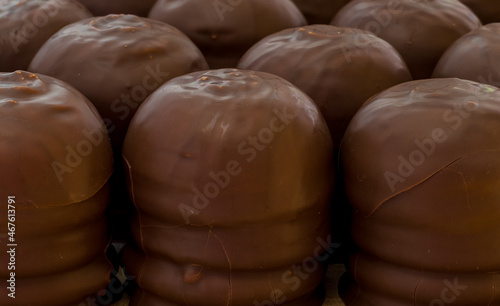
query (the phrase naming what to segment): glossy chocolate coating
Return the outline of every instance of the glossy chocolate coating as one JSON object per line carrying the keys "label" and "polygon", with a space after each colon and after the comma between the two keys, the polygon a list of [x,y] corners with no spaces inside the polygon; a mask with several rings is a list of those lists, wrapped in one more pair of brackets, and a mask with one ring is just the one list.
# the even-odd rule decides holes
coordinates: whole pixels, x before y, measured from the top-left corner
{"label": "glossy chocolate coating", "polygon": [[146,17],[149,11],[155,3],[157,1],[155,0],[93,0],[77,0],[84,5],[96,16],[104,16],[110,14],[131,14],[139,16]]}
{"label": "glossy chocolate coating", "polygon": [[2,2],[0,8],[0,71],[7,72],[18,70],[27,70],[32,59],[41,46],[55,33],[66,25],[93,16],[90,12],[75,0],[11,0]]}
{"label": "glossy chocolate coating", "polygon": [[349,2],[349,0],[292,0],[303,14],[309,24],[329,24],[332,19],[335,15],[343,6]]}
{"label": "glossy chocolate coating", "polygon": [[325,270],[325,260],[318,262],[302,280],[291,269],[325,250],[319,239],[327,241],[330,223],[329,202],[333,185],[332,145],[326,124],[311,99],[285,80],[267,73],[224,69],[194,73],[174,79],[160,88],[145,101],[131,123],[124,145],[123,156],[128,166],[130,191],[138,212],[133,228],[135,242],[142,251],[130,249],[125,260],[129,272],[138,276],[140,290],[132,305],[143,305],[144,300],[153,305],[253,305],[255,301],[261,302],[281,293],[286,297],[286,306],[305,299],[303,305],[321,305],[313,293],[320,284]]}
{"label": "glossy chocolate coating", "polygon": [[436,304],[449,284],[460,284],[461,291],[456,296],[456,305],[495,305],[500,303],[500,295],[497,289],[500,284],[500,246],[497,242],[500,235],[500,211],[498,207],[500,172],[500,103],[500,90],[495,87],[464,80],[447,78],[415,81],[401,84],[381,93],[368,101],[351,121],[342,144],[341,154],[345,175],[346,190],[354,210],[352,236],[361,251],[351,257],[350,276],[345,278],[344,297],[347,305],[422,305]]}
{"label": "glossy chocolate coating", "polygon": [[162,22],[132,15],[110,15],[83,20],[73,24],[56,33],[39,51],[30,66],[30,71],[42,73],[56,77],[73,85],[85,95],[97,107],[107,126],[115,154],[115,173],[112,180],[112,196],[111,205],[113,220],[120,224],[115,231],[118,236],[127,236],[128,224],[125,210],[132,208],[127,195],[121,155],[121,148],[129,122],[140,104],[152,92],[162,84],[174,77],[195,71],[208,69],[208,65],[198,48],[180,31]]}
{"label": "glossy chocolate coating", "polygon": [[209,68],[197,47],[183,34],[175,28],[161,22],[131,15],[106,15],[108,16],[90,18],[74,23],[58,32],[40,49],[29,67],[30,71],[53,76],[72,85],[86,96],[95,105],[107,125],[114,148],[120,148],[128,125],[139,104],[152,92],[165,82],[177,76],[191,72]]}
{"label": "glossy chocolate coating", "polygon": [[411,76],[405,63],[399,54],[391,45],[369,32],[357,29],[336,27],[328,25],[314,25],[284,30],[267,37],[252,47],[241,59],[238,68],[245,69],[263,71],[281,76],[302,90],[311,97],[318,106],[327,122],[336,148],[338,147],[349,122],[359,108],[367,99],[383,90],[400,83],[411,81]]}
{"label": "glossy chocolate coating", "polygon": [[437,78],[449,77],[453,77],[475,81],[481,83],[485,83],[496,86],[500,86],[500,23],[492,23],[479,28],[463,36],[450,46],[440,59],[434,71],[433,76]]}
{"label": "glossy chocolate coating", "polygon": [[341,9],[332,21],[332,25],[358,28],[371,31],[379,37],[385,40],[395,47],[406,61],[414,79],[424,79],[430,77],[438,60],[444,52],[452,43],[465,34],[482,25],[479,20],[470,9],[457,0],[353,0]]}
{"label": "glossy chocolate coating", "polygon": [[[105,211],[109,200],[109,187],[107,182],[112,172],[112,151],[105,127],[96,109],[83,95],[67,84],[53,78],[21,71],[0,74],[0,169],[0,196],[7,201],[7,196],[15,196],[16,281],[16,299],[8,298],[6,286],[1,287],[0,305],[69,305],[81,301],[88,295],[96,296],[98,291],[106,287],[110,268],[105,257],[107,240]],[[6,264],[9,260],[7,252],[7,218],[4,212],[0,220],[2,249],[0,261]],[[6,280],[10,272],[5,264],[0,267],[0,276]]]}
{"label": "glossy chocolate coating", "polygon": [[496,22],[500,22],[500,2],[496,0],[459,0],[466,5],[479,17],[483,24],[493,23]]}
{"label": "glossy chocolate coating", "polygon": [[203,53],[212,69],[217,68],[235,67],[238,61],[248,48],[266,36],[287,28],[305,25],[306,21],[296,6],[289,0],[245,0],[225,1],[187,0],[183,1],[173,0],[159,0],[150,12],[149,17],[163,21],[176,27],[190,37]]}

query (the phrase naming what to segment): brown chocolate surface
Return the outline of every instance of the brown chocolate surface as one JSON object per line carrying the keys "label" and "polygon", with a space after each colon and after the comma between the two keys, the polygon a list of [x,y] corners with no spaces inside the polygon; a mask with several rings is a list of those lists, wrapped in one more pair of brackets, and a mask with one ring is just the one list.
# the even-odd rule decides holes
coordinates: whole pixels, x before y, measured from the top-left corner
{"label": "brown chocolate surface", "polygon": [[381,91],[397,84],[412,80],[411,76],[405,63],[399,54],[391,45],[367,31],[349,28],[344,28],[327,25],[314,25],[284,30],[267,37],[252,47],[243,57],[238,65],[240,69],[257,70],[275,74],[284,78],[302,90],[311,97],[320,109],[329,127],[336,149],[338,147],[349,122],[359,108],[368,98]]}
{"label": "brown chocolate surface", "polygon": [[500,212],[498,208],[500,168],[500,139],[498,132],[500,128],[500,91],[497,87],[456,79],[431,79],[400,84],[370,99],[355,116],[347,130],[341,150],[347,193],[355,210],[351,235],[361,251],[351,256],[350,271],[342,285],[343,297],[347,305],[436,305],[452,298],[457,305],[495,305],[500,303],[500,294],[496,289],[500,284],[500,245],[496,242],[500,236]]}
{"label": "brown chocolate surface", "polygon": [[60,29],[69,24],[93,16],[90,12],[75,0],[11,0],[9,1],[3,1],[0,8],[0,71],[7,72],[18,70],[27,70],[32,59],[40,47],[55,33]]}
{"label": "brown chocolate surface", "polygon": [[500,23],[492,23],[479,28],[465,35],[450,46],[440,59],[434,71],[433,76],[437,78],[452,77],[471,80],[496,86],[500,86]]}
{"label": "brown chocolate surface", "polygon": [[[11,271],[16,273],[16,299],[8,297],[7,285],[0,288],[0,305],[68,305],[76,303],[106,287],[110,269],[104,254],[107,244],[105,212],[109,197],[109,187],[107,183],[112,171],[112,150],[103,122],[94,106],[81,94],[69,85],[53,78],[21,71],[0,74],[0,169],[0,196],[7,203],[8,196],[15,196],[15,221],[7,219],[7,204],[2,206],[5,210],[0,220],[2,249],[0,256],[0,274],[3,280],[9,279]],[[15,270],[9,270],[7,264],[10,260],[8,243],[15,243]],[[7,221],[15,223],[15,236],[7,236]]]}
{"label": "brown chocolate surface", "polygon": [[[251,48],[243,57],[238,66],[242,69],[258,70],[276,74],[288,80],[309,95],[318,106],[329,127],[334,143],[334,159],[338,162],[338,148],[349,122],[359,108],[368,98],[391,86],[411,80],[411,76],[406,65],[400,55],[391,45],[369,32],[359,29],[335,27],[328,25],[313,25],[284,30],[265,38]],[[350,208],[344,193],[340,169],[336,170],[337,183],[332,205],[332,233],[334,241],[344,243],[350,239],[349,234]],[[339,252],[335,255],[343,262],[345,254]]]}
{"label": "brown chocolate surface", "polygon": [[199,50],[185,35],[175,28],[161,22],[131,15],[107,15],[109,16],[86,19],[71,25],[58,32],[40,50],[30,66],[30,71],[42,73],[56,77],[73,85],[85,95],[98,109],[108,129],[115,154],[115,173],[112,180],[112,199],[113,219],[122,224],[117,231],[120,236],[127,231],[128,224],[125,209],[133,206],[128,201],[121,157],[121,147],[129,123],[136,110],[145,98],[162,84],[172,78],[194,71],[207,69],[208,65]]}
{"label": "brown chocolate surface", "polygon": [[208,67],[201,53],[191,41],[178,30],[164,23],[131,15],[109,15],[102,17],[90,18],[74,23],[55,34],[40,50],[29,67],[30,71],[51,75],[72,85],[86,96],[96,107],[106,123],[114,147],[119,148],[123,140],[128,124],[140,103],[152,92],[162,84],[172,78],[194,71],[207,69]]}
{"label": "brown chocolate surface", "polygon": [[[323,277],[327,255],[321,255],[329,245],[329,202],[333,183],[332,144],[326,125],[317,108],[307,96],[283,79],[267,73],[224,69],[189,74],[170,81],[150,96],[141,106],[131,124],[125,141],[123,154],[128,166],[130,191],[138,212],[133,228],[135,244],[142,250],[128,249],[125,261],[130,273],[137,276],[140,290],[132,305],[176,305],[194,304],[199,305],[266,305],[278,301],[290,306],[302,301],[303,305],[321,305],[321,299],[313,296]],[[320,262],[313,256],[323,256]]]}
{"label": "brown chocolate surface", "polygon": [[266,36],[284,29],[305,25],[306,21],[296,6],[289,0],[235,0],[227,1],[217,0],[213,1],[199,0],[174,1],[166,0],[159,0],[150,12],[149,17],[163,21],[176,27],[186,34],[198,46],[205,56],[211,68],[220,68],[235,67],[238,61],[248,48]]}
{"label": "brown chocolate surface", "polygon": [[146,17],[149,11],[152,7],[155,4],[156,0],[104,0],[77,0],[87,7],[95,16],[104,16],[110,14],[133,14],[139,16]]}
{"label": "brown chocolate surface", "polygon": [[493,23],[496,22],[500,22],[500,2],[495,0],[459,0],[466,5],[479,17],[483,24]]}
{"label": "brown chocolate surface", "polygon": [[397,49],[408,65],[414,79],[424,79],[430,77],[437,62],[446,49],[455,41],[463,35],[480,26],[481,22],[471,10],[457,0],[397,0],[392,1],[382,0],[353,0],[343,7],[332,21],[332,25],[358,28],[370,31],[391,44]]}
{"label": "brown chocolate surface", "polygon": [[346,4],[351,0],[292,0],[297,6],[303,14],[309,24],[329,24],[338,11]]}

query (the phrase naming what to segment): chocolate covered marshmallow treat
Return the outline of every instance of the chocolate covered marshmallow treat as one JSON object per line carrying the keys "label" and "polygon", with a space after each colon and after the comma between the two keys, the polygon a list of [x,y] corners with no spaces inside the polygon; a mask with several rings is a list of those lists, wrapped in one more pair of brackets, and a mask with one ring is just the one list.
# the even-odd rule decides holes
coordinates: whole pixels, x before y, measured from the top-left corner
{"label": "chocolate covered marshmallow treat", "polygon": [[10,0],[1,2],[0,11],[0,71],[5,72],[12,72],[16,70],[27,70],[30,63],[37,52],[48,39],[60,29],[69,24],[92,16],[92,14],[82,5],[75,0]]}
{"label": "chocolate covered marshmallow treat", "polygon": [[395,86],[377,95],[366,103],[355,116],[348,128],[341,149],[341,157],[344,168],[346,190],[354,210],[352,234],[358,250],[351,255],[348,272],[344,277],[340,289],[342,298],[347,306],[362,305],[443,305],[451,303],[463,306],[500,304],[500,293],[497,289],[500,285],[500,208],[498,204],[500,197],[500,90],[494,86],[458,79],[444,78],[413,81]]}
{"label": "chocolate covered marshmallow treat", "polygon": [[370,31],[391,44],[401,54],[408,66],[414,79],[423,79],[431,77],[434,68],[441,56],[450,45],[464,34],[481,26],[480,20],[470,9],[457,0],[353,0],[343,7],[331,22],[332,25],[358,28]]}
{"label": "chocolate covered marshmallow treat", "polygon": [[111,181],[112,187],[112,195],[111,208],[117,210],[112,213],[112,220],[120,224],[115,231],[118,236],[127,235],[128,223],[125,211],[130,210],[133,206],[129,203],[123,171],[121,153],[122,144],[130,121],[138,107],[152,92],[164,83],[173,78],[190,72],[207,69],[207,63],[198,48],[179,30],[162,22],[132,15],[106,15],[108,16],[90,18],[72,24],[56,33],[39,51],[30,65],[30,71],[51,75],[72,85],[81,92],[96,106],[106,125],[114,148],[115,173]]}
{"label": "chocolate covered marshmallow treat", "polygon": [[488,24],[470,32],[459,39],[449,47],[440,59],[433,73],[433,77],[438,78],[454,77],[493,85],[497,87],[500,86],[500,23]]}
{"label": "chocolate covered marshmallow treat", "polygon": [[228,2],[219,0],[212,1],[200,0],[159,0],[150,12],[149,17],[163,21],[176,27],[185,33],[202,50],[211,69],[220,68],[235,67],[242,55],[254,44],[266,36],[287,28],[305,25],[306,21],[301,13],[291,0],[241,0]]}
{"label": "chocolate covered marshmallow treat", "polygon": [[141,106],[131,124],[125,141],[123,153],[129,175],[129,189],[138,212],[133,224],[135,246],[126,250],[125,261],[129,273],[136,276],[139,288],[132,300],[132,305],[302,305],[322,305],[322,296],[319,291],[328,259],[333,251],[330,244],[330,198],[333,185],[332,144],[327,127],[319,111],[309,97],[280,77],[265,73],[230,69],[191,73],[171,80],[150,96]]}
{"label": "chocolate covered marshmallow treat", "polygon": [[95,299],[101,290],[107,287],[111,268],[106,259],[105,252],[108,244],[107,225],[105,212],[109,201],[109,181],[112,171],[112,150],[103,121],[94,106],[80,93],[68,84],[47,76],[20,71],[0,74],[0,195],[4,202],[0,222],[1,251],[0,256],[0,276],[4,282],[0,290],[0,305],[23,306],[27,305],[42,306],[51,305],[58,306],[77,305],[88,298]]}

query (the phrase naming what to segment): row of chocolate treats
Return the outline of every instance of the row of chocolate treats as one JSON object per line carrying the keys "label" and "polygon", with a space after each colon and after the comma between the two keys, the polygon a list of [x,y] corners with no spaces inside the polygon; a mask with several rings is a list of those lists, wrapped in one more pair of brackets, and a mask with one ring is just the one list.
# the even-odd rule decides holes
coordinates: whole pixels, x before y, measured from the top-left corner
{"label": "row of chocolate treats", "polygon": [[[391,44],[365,31],[324,25],[298,27],[269,36],[249,50],[237,68],[272,72],[275,76],[251,71],[226,69],[209,71],[203,55],[183,33],[163,23],[130,15],[111,15],[78,21],[55,34],[38,52],[27,71],[5,74],[5,118],[16,118],[31,129],[39,114],[50,117],[62,128],[57,154],[48,158],[32,148],[53,147],[48,139],[60,131],[36,135],[41,144],[23,143],[5,161],[6,175],[2,180],[2,192],[19,194],[21,223],[30,234],[19,233],[19,241],[29,241],[18,266],[30,267],[19,275],[25,278],[22,296],[32,299],[26,292],[47,292],[37,297],[40,305],[69,305],[68,298],[75,298],[74,288],[92,288],[94,295],[107,267],[95,251],[85,259],[99,261],[99,273],[83,279],[92,283],[86,287],[77,282],[63,297],[51,295],[43,286],[32,289],[51,270],[60,280],[82,267],[82,262],[74,261],[65,266],[61,261],[76,256],[81,247],[63,251],[48,247],[38,254],[33,251],[45,243],[54,246],[67,240],[42,230],[49,222],[54,230],[68,227],[52,220],[30,227],[33,217],[21,217],[37,214],[40,207],[72,207],[65,219],[58,211],[57,218],[75,221],[75,206],[106,192],[109,169],[103,161],[109,158],[106,136],[110,137],[115,155],[114,194],[123,199],[112,202],[120,208],[128,201],[123,180],[127,178],[132,199],[138,211],[131,225],[134,243],[126,249],[125,258],[140,287],[133,301],[136,305],[197,304],[270,305],[274,304],[309,305],[322,303],[316,295],[331,248],[331,234],[327,230],[332,218],[346,218],[345,212],[331,215],[329,204],[334,171],[331,167],[348,123],[366,99],[392,86],[410,81],[412,76],[403,58]],[[492,114],[496,89],[454,80],[438,83],[407,83],[404,92],[409,95],[428,87],[442,95],[448,95],[450,104],[475,94]],[[64,84],[43,75],[50,75],[70,84],[86,95],[100,113],[101,126],[80,124],[64,115],[75,113],[73,108],[50,103],[55,96],[64,105],[68,100],[59,93],[54,95],[53,83]],[[482,28],[473,13],[467,13],[476,30],[456,42],[477,38],[476,32],[489,34],[486,39],[496,40],[495,24]],[[375,303],[380,292],[371,294],[373,283],[359,285],[362,298],[355,302],[349,294],[344,295],[348,304]],[[32,101],[38,95],[50,95],[49,99],[40,98],[42,110],[24,118],[25,108],[15,108],[24,100]],[[381,2],[381,15],[371,16],[376,20],[385,14],[396,20],[399,13]],[[102,226],[104,196],[97,201],[101,211],[93,210],[93,220]],[[96,230],[90,234],[81,229],[74,235],[94,235],[96,241],[106,241],[105,231]],[[381,144],[376,142],[374,150],[359,150],[382,163],[384,156],[373,154]],[[148,96],[132,124],[124,148],[122,146],[130,119]],[[451,9],[436,3],[433,11],[448,16]],[[491,44],[477,51],[481,57],[469,63],[495,59],[482,56]],[[349,195],[354,209],[363,204],[352,191]],[[5,128],[5,138],[10,144],[16,128]],[[79,103],[89,109],[85,116],[95,117],[96,111],[85,101]],[[480,81],[491,83],[495,76],[487,70]],[[67,196],[50,198],[55,185]],[[451,1],[455,12],[464,12],[467,8]],[[41,272],[27,272],[33,268],[26,261],[43,268]],[[347,281],[347,292],[355,292],[354,281]],[[404,133],[426,148],[416,134]],[[361,144],[380,134],[374,129]],[[444,143],[443,133],[428,134],[435,138]],[[393,184],[408,177],[389,176]],[[73,190],[73,183],[90,188],[86,190]],[[445,273],[443,283],[457,281]],[[340,194],[336,194],[333,209],[338,209]],[[386,304],[393,297],[382,289]],[[458,108],[463,121],[470,113]],[[356,190],[356,180],[352,180],[347,190]],[[446,120],[461,123],[452,113]],[[344,168],[346,177],[358,172]],[[31,232],[39,227],[41,236],[32,236]],[[43,171],[33,164],[51,165]],[[458,225],[473,229],[467,222],[462,220]],[[76,140],[66,141],[67,130]],[[372,259],[367,265],[377,267],[378,261]],[[410,1],[407,11],[415,9],[414,1]],[[330,130],[333,146],[327,136],[326,125]],[[103,171],[93,183],[96,169]],[[459,29],[455,39],[468,32]],[[375,199],[373,191],[362,194]],[[393,252],[397,259],[408,255]],[[487,269],[496,264],[490,257]],[[7,166],[18,161],[23,167]],[[337,172],[337,185],[344,185]],[[359,229],[365,225],[354,218]],[[277,76],[283,77],[300,89],[296,88]],[[358,181],[367,174],[355,174]],[[367,179],[370,189],[377,185]],[[33,259],[35,253],[46,260]],[[38,181],[49,176],[56,180]],[[483,278],[479,287],[486,291]],[[426,10],[416,16],[424,19]],[[453,260],[445,251],[444,259]],[[374,256],[367,250],[362,256]],[[430,301],[439,304],[439,296]],[[470,290],[472,297],[480,291]],[[392,132],[398,135],[398,124]],[[30,169],[42,175],[31,175]],[[370,243],[378,240],[364,237]],[[102,133],[102,125],[109,133]],[[407,99],[403,93],[398,98]]]}
{"label": "row of chocolate treats", "polygon": [[[335,17],[331,24],[368,29],[390,43],[400,52],[416,80],[394,86],[375,95],[363,104],[352,119],[342,139],[340,154],[346,195],[353,208],[351,234],[354,246],[350,251],[347,270],[339,286],[339,292],[346,305],[493,305],[500,304],[500,277],[499,272],[500,237],[499,216],[500,140],[498,136],[500,111],[499,74],[500,23],[494,23],[478,26],[478,21],[468,9],[450,1],[355,1],[346,5]],[[499,4],[492,1],[464,1],[478,12],[494,13],[488,17],[482,14],[482,20],[500,21],[495,13]]]}
{"label": "row of chocolate treats", "polygon": [[[398,19],[404,19],[408,15],[418,14],[419,9],[398,13],[404,2],[399,0],[372,2],[369,7],[362,8],[364,1],[334,0],[294,0],[295,6],[289,1],[265,1],[221,0],[208,1],[194,0],[180,2],[169,0],[152,1],[116,0],[110,1],[80,0],[36,1],[10,0],[4,2],[1,13],[2,25],[0,25],[2,53],[0,60],[0,71],[12,71],[18,69],[27,69],[32,58],[45,41],[58,30],[72,22],[93,16],[103,16],[114,13],[131,14],[161,20],[181,30],[195,43],[205,56],[211,68],[234,67],[243,53],[250,47],[264,37],[283,29],[310,24],[327,24],[336,16],[332,24],[359,27],[373,32],[392,43],[396,43],[399,37],[391,32],[391,15],[399,15]],[[469,12],[462,11],[459,17],[455,11],[450,18],[465,17],[458,25],[458,29],[447,30],[440,28],[446,20],[442,16],[429,14],[427,21],[418,19],[413,27],[424,24],[427,29],[423,33],[435,27],[441,30],[432,35],[443,35],[442,47],[448,45],[453,34],[462,31],[470,24],[470,16],[464,16]],[[498,21],[500,6],[497,2],[490,0],[461,0],[476,13],[484,24]],[[427,45],[424,38],[416,37],[415,43]],[[358,10],[357,14],[346,12],[335,16],[341,10]],[[406,25],[398,30],[410,31],[412,25]],[[399,47],[394,45],[398,51],[402,52],[405,42],[401,42]],[[414,50],[413,60],[421,54]],[[434,7],[436,3],[426,4],[427,8]],[[404,33],[401,38],[408,37],[411,33]],[[446,1],[439,6],[450,6]],[[455,6],[456,1],[452,1],[451,6]],[[407,60],[412,57],[402,55]],[[86,8],[78,3],[84,4]]]}
{"label": "row of chocolate treats", "polygon": [[[15,257],[15,264],[2,266],[2,276],[12,284],[2,289],[1,305],[78,305],[110,302],[109,295],[121,290],[112,281],[107,285],[112,267],[105,260],[104,252],[110,240],[106,227],[105,209],[110,217],[113,239],[127,238],[130,230],[128,199],[121,154],[125,132],[133,114],[146,97],[170,79],[195,71],[209,68],[198,48],[180,31],[164,23],[131,15],[111,15],[96,19],[75,1],[11,1],[2,7],[6,30],[1,51],[3,56],[2,95],[2,136],[3,168],[9,169],[2,174],[1,197],[15,197],[16,246],[11,253],[3,252],[2,263]],[[329,192],[331,188],[331,141],[323,120],[311,101],[294,87],[277,77],[253,75],[249,78],[243,77],[242,82],[263,82],[261,89],[276,90],[282,97],[271,104],[267,96],[256,95],[256,101],[247,101],[246,94],[240,95],[247,107],[236,108],[235,112],[257,111],[255,122],[247,120],[255,128],[268,117],[260,112],[259,107],[268,108],[267,116],[283,119],[272,126],[274,130],[286,127],[288,131],[279,133],[285,141],[273,143],[273,147],[287,150],[293,139],[291,132],[302,133],[305,143],[273,169],[268,162],[278,156],[274,151],[261,153],[252,167],[255,171],[246,171],[232,187],[239,189],[246,187],[248,193],[241,192],[239,207],[231,208],[230,221],[241,208],[248,210],[240,217],[249,221],[234,224],[234,231],[241,227],[239,236],[224,230],[215,222],[194,238],[209,239],[189,251],[202,256],[199,260],[176,264],[178,271],[164,270],[161,266],[173,261],[163,260],[152,267],[156,274],[134,273],[142,289],[135,294],[136,304],[153,305],[140,295],[153,289],[143,285],[158,276],[176,279],[179,272],[184,275],[186,285],[196,282],[198,267],[206,261],[208,271],[219,265],[220,244],[209,245],[211,234],[213,243],[226,238],[228,256],[232,256],[231,266],[210,275],[224,281],[208,293],[201,291],[197,294],[212,296],[215,291],[227,291],[227,272],[242,275],[230,284],[230,290],[235,290],[233,303],[251,298],[235,291],[246,289],[253,282],[253,299],[266,301],[274,293],[269,286],[269,272],[274,272],[276,280],[308,254],[323,253],[329,242]],[[322,262],[303,288],[287,295],[290,300],[321,302],[316,293],[327,263]],[[280,7],[290,8],[283,27],[303,25],[303,18],[293,5],[261,1],[263,10],[278,12]],[[167,242],[167,249],[154,241],[148,246],[183,256],[181,246],[189,250],[190,244],[180,239],[181,244],[168,243],[168,231],[159,236]],[[230,162],[216,174],[216,182],[224,184],[225,175],[235,175],[242,167]],[[159,255],[146,249],[148,240],[156,236],[149,234],[140,244],[145,264]],[[300,181],[294,181],[296,171],[305,173],[318,184],[306,186]],[[191,159],[207,169],[217,155]],[[141,259],[127,263],[128,271],[137,272]],[[167,160],[158,164],[152,159],[145,159],[145,166],[165,167]],[[177,212],[184,223],[190,211],[181,206]],[[310,161],[290,167],[289,163],[307,155]],[[267,252],[273,245],[278,251],[274,261],[269,260]],[[197,194],[186,191],[187,203],[191,206]],[[213,283],[213,278],[202,276],[202,287]],[[248,255],[240,242],[251,239],[255,242],[247,244]],[[168,299],[173,300],[178,291],[170,289]],[[268,184],[280,184],[280,190],[268,189]],[[154,300],[158,293],[154,289],[152,294],[142,295]],[[283,168],[287,168],[288,182],[283,182]],[[208,192],[219,192],[210,188],[223,188],[212,184],[207,187]],[[194,220],[187,229],[196,229],[198,220]],[[190,178],[188,188],[202,176]],[[132,234],[137,235],[143,227],[133,227]],[[9,228],[8,220],[3,219],[1,228]],[[145,215],[133,222],[148,222]],[[162,130],[156,141],[165,141]],[[297,97],[296,104],[290,103],[289,96]],[[182,179],[168,176],[178,185]],[[160,221],[169,217],[157,212]],[[295,194],[289,193],[288,187],[298,190]],[[206,255],[198,251],[200,247],[207,249]],[[260,223],[273,228],[260,229]],[[317,148],[309,155],[310,145]],[[108,208],[110,189],[112,205]],[[296,121],[290,124],[290,113]],[[151,152],[151,144],[143,148]],[[254,181],[261,181],[260,190]],[[134,254],[132,246],[127,254]],[[180,126],[171,132],[177,134]],[[162,204],[148,201],[149,205]],[[31,70],[10,72],[16,69]],[[224,257],[222,264],[230,260]]]}

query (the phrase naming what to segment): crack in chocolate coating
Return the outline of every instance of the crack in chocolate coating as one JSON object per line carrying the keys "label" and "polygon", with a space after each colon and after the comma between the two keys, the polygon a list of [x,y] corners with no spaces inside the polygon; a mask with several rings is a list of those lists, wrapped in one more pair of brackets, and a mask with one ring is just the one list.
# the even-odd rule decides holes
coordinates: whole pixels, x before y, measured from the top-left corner
{"label": "crack in chocolate coating", "polygon": [[[110,266],[104,254],[108,244],[105,212],[109,198],[109,186],[107,182],[112,172],[112,150],[103,122],[94,106],[80,93],[68,84],[47,76],[21,71],[0,74],[0,169],[0,196],[5,199],[9,196],[15,196],[15,246],[16,299],[8,298],[6,285],[0,289],[0,305],[53,305],[57,306],[76,305],[86,297],[106,288],[109,278]],[[1,236],[7,237],[7,217],[0,219]],[[7,265],[0,266],[0,274],[3,279],[8,279],[11,272]],[[3,248],[0,258],[0,262],[9,262],[8,254]]]}
{"label": "crack in chocolate coating", "polygon": [[99,0],[77,0],[84,5],[96,16],[104,16],[110,14],[131,14],[139,16],[146,17],[149,11],[153,6],[157,0],[105,0],[107,1]]}
{"label": "crack in chocolate coating", "polygon": [[367,99],[383,90],[400,83],[410,81],[411,77],[407,67],[402,58],[391,45],[367,31],[357,29],[336,27],[328,25],[314,25],[284,30],[267,37],[252,47],[242,58],[237,67],[241,69],[257,70],[275,74],[284,78],[302,90],[312,98],[321,111],[329,127],[336,149],[338,147],[349,122],[359,108]]}
{"label": "crack in chocolate coating", "polygon": [[[288,82],[271,74],[230,69],[194,73],[173,79],[156,91],[141,106],[128,131],[123,152],[129,174],[129,185],[138,213],[132,226],[135,242],[139,249],[129,248],[124,255],[128,271],[138,277],[139,290],[132,305],[247,305],[277,297],[280,291],[287,297],[286,305],[300,302],[321,305],[316,293],[324,275],[325,265],[321,262],[302,280],[292,270],[292,266],[299,265],[321,248],[316,240],[329,234],[329,202],[333,183],[332,144],[326,125],[318,110],[307,96]],[[272,140],[257,147],[249,146],[250,137],[257,137],[258,141],[273,128]]]}
{"label": "crack in chocolate coating", "polygon": [[[345,180],[352,184],[357,184],[357,189],[361,188],[366,192],[351,192],[352,199],[363,214],[370,215],[386,200],[401,192],[409,189],[460,158],[474,153],[500,149],[499,143],[483,140],[488,137],[494,140],[495,130],[485,127],[489,124],[494,126],[496,107],[499,94],[493,86],[455,79],[431,79],[400,84],[377,95],[368,101],[355,116],[348,129],[344,143],[343,164],[356,167],[356,171],[346,172]],[[435,152],[425,158],[425,162],[415,167],[415,171],[401,182],[394,184],[394,190],[383,175],[388,171],[397,174],[399,163],[407,164],[399,159],[400,154],[405,160],[416,150],[422,150],[416,143],[432,137],[437,129],[442,130],[441,138],[446,138],[441,144],[435,141]],[[374,157],[384,159],[385,163],[373,164],[362,156],[367,149],[371,152],[378,151]],[[477,116],[481,117],[481,121],[470,119]],[[397,135],[390,127],[397,126]],[[412,116],[401,116],[402,113],[408,113]],[[377,130],[376,136],[370,133]],[[482,136],[477,138],[476,131]],[[468,144],[464,147],[464,139]],[[415,125],[420,128],[415,131]],[[353,134],[358,138],[353,140]],[[443,146],[450,148],[445,150]],[[363,169],[373,169],[368,171]]]}
{"label": "crack in chocolate coating", "polygon": [[161,20],[178,28],[191,38],[205,56],[211,68],[222,68],[235,67],[242,55],[254,44],[266,36],[287,28],[301,26],[306,24],[304,17],[295,5],[290,0],[250,0],[232,1],[236,4],[228,4],[222,1],[190,0],[186,1],[172,0],[159,0],[149,14],[149,18]]}
{"label": "crack in chocolate coating", "polygon": [[11,0],[2,2],[0,9],[0,71],[7,72],[18,70],[27,70],[31,61],[39,49],[52,35],[65,26],[79,20],[91,17],[92,14],[78,2],[73,0]]}
{"label": "crack in chocolate coating", "polygon": [[345,171],[346,190],[354,210],[352,233],[353,239],[359,250],[351,256],[349,271],[344,277],[341,287],[342,296],[347,305],[421,305],[436,304],[443,298],[442,291],[447,288],[455,288],[455,304],[460,305],[495,305],[500,303],[500,294],[493,289],[500,286],[500,244],[496,243],[500,234],[500,210],[497,203],[500,198],[498,182],[500,175],[500,139],[498,135],[500,112],[500,90],[496,87],[458,79],[428,79],[400,84],[379,94],[366,102],[350,123],[341,148],[342,163]]}
{"label": "crack in chocolate coating", "polygon": [[443,55],[436,66],[433,75],[434,78],[440,78],[453,77],[470,80],[482,83],[486,83],[498,87],[500,83],[500,23],[493,23],[481,27],[470,32],[463,36],[450,46]]}
{"label": "crack in chocolate coating", "polygon": [[379,37],[390,43],[402,56],[408,65],[414,79],[424,79],[430,77],[437,62],[446,49],[456,40],[470,31],[481,26],[481,22],[471,10],[457,0],[400,0],[396,1],[376,0],[353,0],[341,9],[330,24],[338,26],[351,27],[372,31]]}

